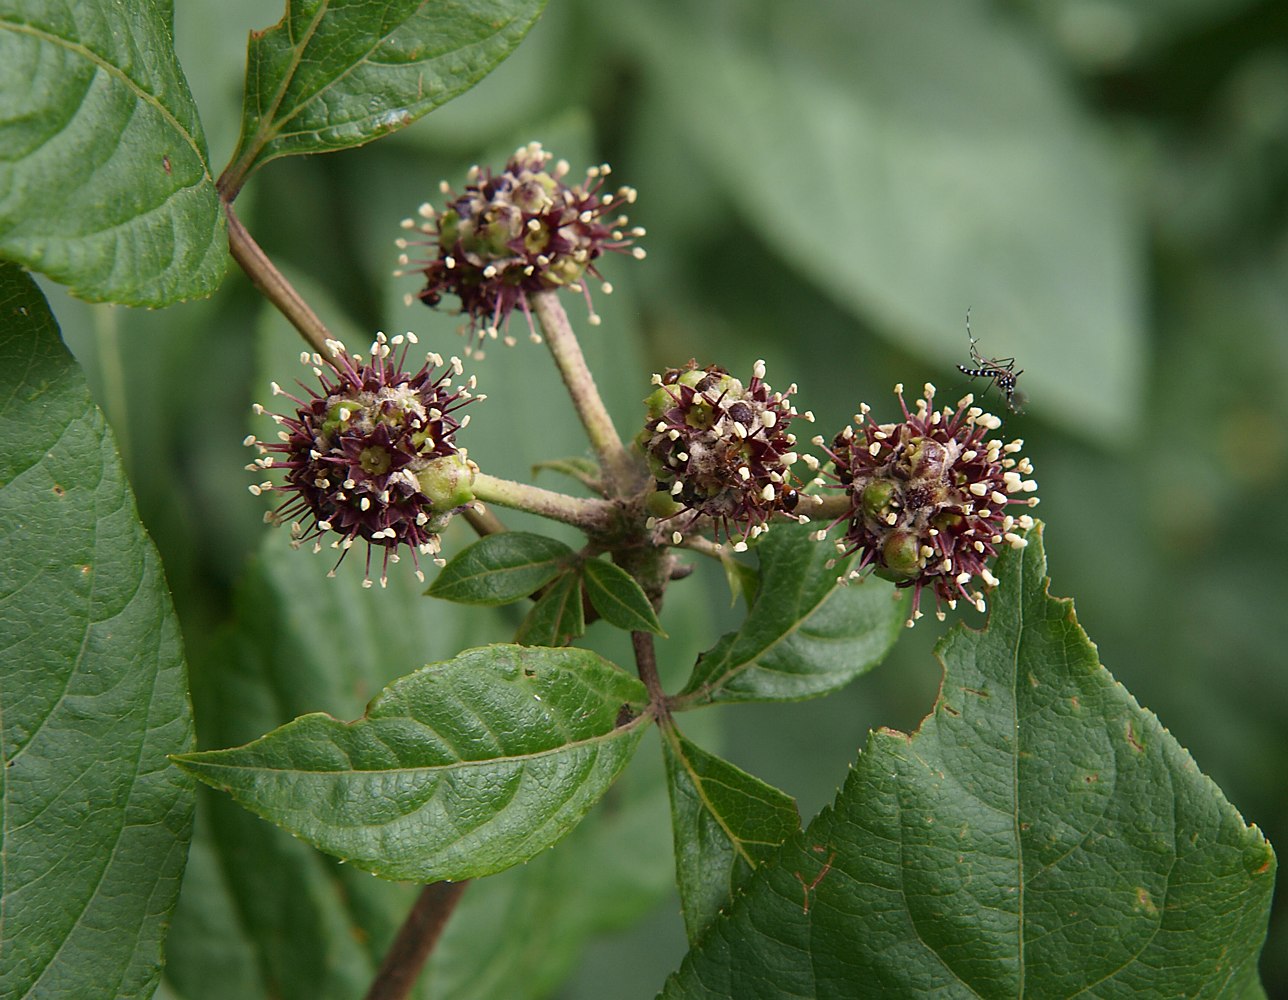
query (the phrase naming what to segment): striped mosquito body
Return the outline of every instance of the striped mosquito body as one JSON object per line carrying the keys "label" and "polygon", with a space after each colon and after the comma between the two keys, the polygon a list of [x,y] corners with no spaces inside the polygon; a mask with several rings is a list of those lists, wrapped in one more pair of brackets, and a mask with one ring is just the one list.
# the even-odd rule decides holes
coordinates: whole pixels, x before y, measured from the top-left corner
{"label": "striped mosquito body", "polygon": [[1005,396],[1008,407],[1014,412],[1020,412],[1016,399],[1018,378],[1024,370],[1015,371],[1016,360],[1012,357],[1002,358],[987,358],[982,356],[977,349],[977,340],[972,334],[970,324],[970,313],[968,309],[966,319],[967,332],[970,340],[970,349],[971,366],[957,365],[958,370],[972,378],[986,378]]}

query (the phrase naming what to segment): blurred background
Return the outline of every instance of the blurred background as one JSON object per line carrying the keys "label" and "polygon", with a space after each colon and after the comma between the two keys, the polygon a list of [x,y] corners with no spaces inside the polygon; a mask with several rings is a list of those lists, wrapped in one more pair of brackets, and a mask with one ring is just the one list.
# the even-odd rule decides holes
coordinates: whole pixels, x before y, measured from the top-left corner
{"label": "blurred background", "polygon": [[[416,330],[430,349],[460,352],[459,318],[403,306],[416,281],[395,278],[397,222],[476,162],[498,164],[518,145],[536,138],[579,171],[604,160],[641,193],[631,220],[648,228],[646,261],[606,260],[614,295],[595,299],[604,325],[589,329],[578,301],[567,305],[622,432],[637,428],[651,372],[695,358],[745,376],[762,356],[775,386],[794,381],[829,435],[864,401],[889,415],[893,382],[967,392],[965,310],[985,356],[1015,356],[1028,407],[1005,418],[1037,469],[1054,594],[1075,597],[1078,615],[1113,674],[1170,729],[1248,819],[1288,846],[1288,667],[1281,638],[1288,587],[1288,11],[1282,0],[670,0],[556,0],[510,61],[468,94],[404,132],[357,151],[273,162],[251,179],[237,206],[249,229],[350,347],[364,347],[375,330]],[[199,738],[205,747],[239,744],[306,710],[353,718],[384,682],[466,645],[509,638],[520,611],[437,607],[419,596],[409,571],[385,593],[362,592],[355,573],[324,580],[329,565],[269,534],[243,468],[251,402],[301,374],[296,336],[235,272],[213,300],[158,312],[83,306],[49,287],[51,302],[119,438],[143,516],[163,555],[188,643]],[[685,952],[655,740],[587,822],[551,853],[471,888],[425,980],[434,998],[652,998]],[[214,795],[202,798],[191,863],[169,946],[166,993],[182,999],[357,997],[416,890],[346,870]],[[914,728],[932,704],[941,672],[931,649],[944,627],[927,618],[875,672],[830,699],[787,706],[731,706],[682,720],[689,735],[796,797],[806,820],[831,799],[872,726]],[[490,401],[474,408],[470,452],[491,473],[527,479],[533,461],[587,452],[542,349],[522,341],[473,366]],[[178,51],[201,110],[216,169],[235,146],[247,30],[267,26],[262,2],[176,3]],[[721,575],[706,567],[671,592],[663,666],[672,685],[737,617]],[[1269,994],[1288,997],[1288,916],[1278,907],[1262,962]],[[630,654],[599,625],[587,638],[623,663]]]}

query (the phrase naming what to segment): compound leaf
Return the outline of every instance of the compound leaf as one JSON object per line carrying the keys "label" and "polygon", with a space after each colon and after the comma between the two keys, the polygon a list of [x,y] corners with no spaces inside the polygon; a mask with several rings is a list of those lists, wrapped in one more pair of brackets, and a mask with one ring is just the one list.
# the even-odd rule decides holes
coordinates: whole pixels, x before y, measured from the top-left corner
{"label": "compound leaf", "polygon": [[644,729],[644,716],[618,726],[622,706],[647,700],[642,684],[591,651],[496,645],[467,651],[395,681],[371,703],[364,718],[349,724],[320,713],[302,716],[244,747],[182,755],[174,760],[209,785],[228,791],[240,804],[323,850],[385,878],[425,882],[470,878],[494,873],[533,857],[573,828],[609,786],[630,757]]}
{"label": "compound leaf", "polygon": [[756,547],[760,565],[760,585],[743,627],[722,637],[713,648],[700,657],[682,694],[686,702],[799,700],[824,694],[843,686],[880,662],[894,643],[907,613],[886,582],[870,578],[860,584],[840,585],[837,581],[850,562],[836,559],[835,548],[809,538],[811,528],[805,525],[780,525],[765,535]]}
{"label": "compound leaf", "polygon": [[1256,993],[1256,959],[1264,937],[1275,873],[1275,856],[1261,833],[1245,821],[1170,734],[1102,667],[1069,602],[1049,596],[1041,534],[1033,531],[1026,550],[1003,553],[988,628],[980,633],[957,627],[938,646],[946,674],[934,710],[913,736],[886,730],[873,734],[834,804],[759,871],[728,917],[718,919],[662,993],[669,1000],[884,996],[1017,997],[1239,997]]}
{"label": "compound leaf", "polygon": [[192,728],[180,636],[158,556],[139,521],[112,438],[33,281],[15,265],[0,264],[0,538],[0,757],[0,996],[150,996],[159,981],[162,941],[183,873],[193,807],[193,783],[167,764],[166,755],[192,746]]}
{"label": "compound leaf", "polygon": [[186,81],[174,55],[171,4],[158,0],[122,4],[103,0],[80,0],[76,3],[26,0],[0,10],[0,249],[0,253],[69,286],[73,294],[89,300],[155,306],[212,294],[222,278],[228,261],[224,220],[209,167],[205,137]]}

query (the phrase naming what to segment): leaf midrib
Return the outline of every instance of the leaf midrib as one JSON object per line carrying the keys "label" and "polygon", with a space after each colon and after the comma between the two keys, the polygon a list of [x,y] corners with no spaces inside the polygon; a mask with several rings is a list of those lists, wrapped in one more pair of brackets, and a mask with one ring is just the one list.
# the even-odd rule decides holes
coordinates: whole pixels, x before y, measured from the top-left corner
{"label": "leaf midrib", "polygon": [[[321,85],[302,93],[298,101],[281,117],[277,115],[296,78],[306,48],[311,44],[330,5],[330,0],[322,0],[316,16],[309,26],[301,42],[294,44],[290,66],[266,112],[260,111],[260,124],[251,143],[246,144],[250,162],[255,162],[266,149],[276,142],[302,135],[320,137],[322,129],[313,126],[287,133],[285,127],[321,98],[324,94],[355,73],[359,67],[367,65],[380,66],[371,60],[371,55],[394,35],[405,28],[423,8],[423,3],[370,45],[362,55]],[[435,52],[417,63],[429,63],[461,50],[457,47]],[[490,37],[498,36],[517,19],[511,18],[495,29]],[[407,105],[413,108],[433,101],[433,97],[424,97]],[[347,123],[363,121],[373,116],[365,114]],[[415,64],[406,63],[397,65],[393,72]],[[239,162],[244,158],[237,154],[232,162]],[[329,124],[332,128],[345,121]]]}
{"label": "leaf midrib", "polygon": [[[482,766],[533,761],[583,747],[592,746],[628,735],[652,718],[647,715],[640,715],[629,723],[598,735],[529,754],[513,754],[478,760],[452,762],[447,764],[376,769],[349,769],[324,770],[227,763],[200,759],[198,755],[174,755],[170,758],[177,763],[194,767],[253,773],[347,776],[427,773]],[[219,754],[236,751],[214,751]]]}
{"label": "leaf midrib", "polygon": [[688,757],[684,752],[678,735],[673,726],[665,727],[665,736],[677,758],[689,775],[700,801],[706,812],[712,816],[738,854],[754,871],[758,864],[744,848],[741,840],[728,826],[722,814],[715,809],[707,794],[704,786]]}

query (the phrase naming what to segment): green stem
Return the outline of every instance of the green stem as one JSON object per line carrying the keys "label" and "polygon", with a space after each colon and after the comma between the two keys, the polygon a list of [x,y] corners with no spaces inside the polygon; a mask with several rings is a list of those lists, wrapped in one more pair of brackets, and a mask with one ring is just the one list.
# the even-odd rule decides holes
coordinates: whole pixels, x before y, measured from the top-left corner
{"label": "green stem", "polygon": [[579,344],[555,291],[542,291],[532,295],[529,300],[540,323],[549,349],[601,465],[610,495],[624,496],[634,492],[642,483],[642,469],[626,450],[602,401]]}
{"label": "green stem", "polygon": [[601,534],[610,530],[618,521],[618,508],[616,504],[602,500],[574,497],[526,484],[499,478],[481,472],[475,475],[472,488],[476,498],[482,501],[529,512],[578,527],[592,534]]}

